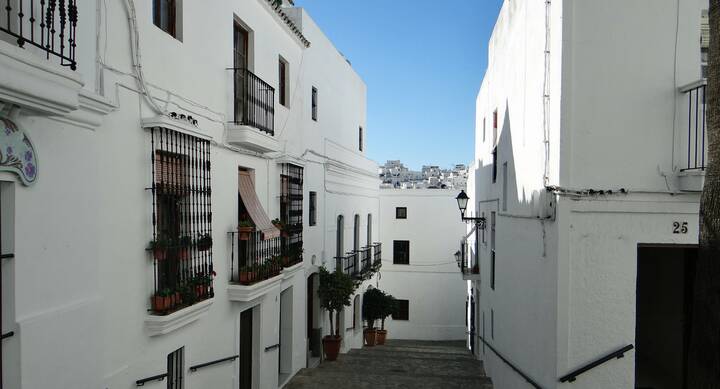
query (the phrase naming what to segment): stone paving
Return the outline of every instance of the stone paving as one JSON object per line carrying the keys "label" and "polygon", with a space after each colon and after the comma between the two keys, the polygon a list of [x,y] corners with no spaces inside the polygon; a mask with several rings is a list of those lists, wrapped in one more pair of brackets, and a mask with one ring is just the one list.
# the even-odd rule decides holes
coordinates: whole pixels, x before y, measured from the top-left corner
{"label": "stone paving", "polygon": [[426,389],[434,388],[492,389],[492,382],[485,374],[482,362],[476,360],[464,346],[464,342],[443,342],[400,340],[388,340],[385,346],[364,347],[339,356],[337,361],[331,362],[325,361],[318,368],[303,369],[284,387],[288,389],[312,389],[316,388],[339,389]]}

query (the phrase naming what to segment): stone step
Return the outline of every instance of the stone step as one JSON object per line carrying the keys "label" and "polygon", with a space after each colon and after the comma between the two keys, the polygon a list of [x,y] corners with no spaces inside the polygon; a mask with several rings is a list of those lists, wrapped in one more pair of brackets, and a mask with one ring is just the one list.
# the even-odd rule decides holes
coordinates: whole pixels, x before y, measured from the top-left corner
{"label": "stone step", "polygon": [[338,388],[371,389],[383,388],[394,389],[467,389],[493,389],[491,379],[484,377],[476,378],[462,377],[449,377],[433,375],[411,375],[404,373],[391,374],[387,372],[372,374],[354,374],[324,371],[320,373],[308,373],[301,370],[285,388],[290,389]]}

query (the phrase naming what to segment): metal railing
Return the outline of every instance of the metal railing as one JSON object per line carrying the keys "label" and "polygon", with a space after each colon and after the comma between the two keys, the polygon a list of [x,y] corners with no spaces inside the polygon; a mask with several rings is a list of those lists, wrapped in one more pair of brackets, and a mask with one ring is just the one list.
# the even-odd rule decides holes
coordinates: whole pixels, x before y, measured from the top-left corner
{"label": "metal railing", "polygon": [[233,231],[229,233],[231,237],[231,261],[230,282],[245,285],[250,285],[273,277],[279,275],[282,269],[283,257],[282,242],[280,237],[273,238],[264,240],[262,233],[258,231],[246,232]]}
{"label": "metal railing", "polygon": [[574,382],[578,376],[608,361],[614,359],[619,359],[623,357],[625,353],[633,349],[635,347],[631,344],[629,344],[594,361],[583,366],[560,378],[559,377],[559,382],[563,383],[566,382]]}
{"label": "metal railing", "polygon": [[373,264],[376,266],[380,266],[382,261],[382,244],[378,242],[377,242],[372,245],[374,253],[373,254]]}
{"label": "metal railing", "polygon": [[358,269],[359,269],[358,257],[357,252],[349,252],[344,256],[340,257],[336,257],[336,268],[341,270],[344,273],[353,277],[357,276],[359,273]]}
{"label": "metal railing", "polygon": [[458,264],[458,266],[463,274],[479,274],[479,265],[477,259],[477,255],[472,256],[469,250],[469,246],[466,241],[463,241],[459,251],[461,255]]}
{"label": "metal railing", "polygon": [[234,120],[236,124],[246,125],[254,127],[270,135],[274,135],[274,88],[265,82],[256,75],[247,69],[241,68],[233,68],[234,74]]}
{"label": "metal railing", "polygon": [[0,31],[16,39],[17,46],[24,48],[26,43],[36,47],[45,52],[48,59],[52,55],[58,57],[62,66],[69,66],[73,71],[77,69],[76,56],[76,34],[78,18],[77,0],[22,0],[12,1],[8,0],[3,2],[3,6],[0,10]]}
{"label": "metal railing", "polygon": [[688,127],[682,134],[687,147],[683,147],[682,152],[686,153],[685,158],[682,162],[685,166],[681,169],[682,171],[693,170],[705,170],[706,166],[707,140],[706,125],[706,86],[707,82],[704,79],[679,89],[686,96],[687,114],[686,122]]}
{"label": "metal railing", "polygon": [[364,273],[372,270],[373,261],[372,260],[372,246],[368,246],[360,249],[356,253],[360,258],[360,272]]}

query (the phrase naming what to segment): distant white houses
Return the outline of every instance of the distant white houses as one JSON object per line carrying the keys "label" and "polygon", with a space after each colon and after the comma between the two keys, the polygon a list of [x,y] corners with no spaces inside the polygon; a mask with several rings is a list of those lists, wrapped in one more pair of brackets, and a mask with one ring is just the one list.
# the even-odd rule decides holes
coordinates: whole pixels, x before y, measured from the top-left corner
{"label": "distant white houses", "polygon": [[650,3],[619,0],[597,1],[504,1],[489,43],[488,67],[476,100],[475,160],[470,174],[468,215],[486,218],[486,229],[468,234],[463,246],[467,248],[461,283],[468,285],[468,343],[498,388],[681,388],[687,371],[687,341],[698,232],[698,212],[706,159],[704,62],[706,58],[707,1],[659,0]]}
{"label": "distant white houses", "polygon": [[380,180],[381,178],[381,188],[408,189],[454,189],[461,190],[466,188],[468,173],[468,169],[466,165],[462,164],[457,164],[448,170],[435,165],[423,165],[421,171],[415,171],[411,170],[398,160],[388,160],[385,164],[378,169]]}

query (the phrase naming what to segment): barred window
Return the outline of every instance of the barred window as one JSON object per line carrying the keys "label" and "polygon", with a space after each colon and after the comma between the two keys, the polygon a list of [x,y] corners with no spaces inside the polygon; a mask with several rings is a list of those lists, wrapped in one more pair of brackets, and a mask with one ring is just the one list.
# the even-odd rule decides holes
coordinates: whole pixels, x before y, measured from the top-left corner
{"label": "barred window", "polygon": [[152,311],[159,314],[165,314],[213,296],[213,284],[210,178],[210,141],[156,126],[151,130],[152,200],[152,216],[153,238],[150,244],[154,261],[154,292],[151,300]]}
{"label": "barred window", "polygon": [[303,168],[292,164],[282,164],[280,209],[282,226],[284,226],[282,247],[290,258],[291,263],[302,262],[303,236]]}
{"label": "barred window", "polygon": [[309,225],[314,227],[317,223],[317,192],[313,191],[309,191]]}

